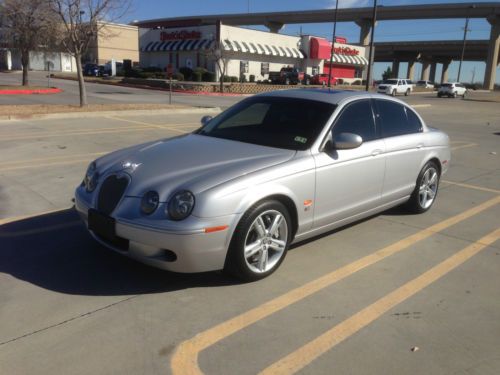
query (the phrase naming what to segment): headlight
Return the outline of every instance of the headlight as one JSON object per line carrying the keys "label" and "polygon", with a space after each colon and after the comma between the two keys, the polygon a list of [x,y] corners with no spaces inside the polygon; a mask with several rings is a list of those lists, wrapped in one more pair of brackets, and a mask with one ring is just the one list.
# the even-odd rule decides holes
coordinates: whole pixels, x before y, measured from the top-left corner
{"label": "headlight", "polygon": [[154,212],[157,208],[159,204],[159,196],[157,192],[155,191],[147,191],[143,196],[141,202],[141,210],[143,213],[148,215]]}
{"label": "headlight", "polygon": [[97,171],[97,167],[95,162],[92,162],[88,167],[85,175],[83,183],[85,187],[87,192],[91,192],[94,191],[97,185],[99,175]]}
{"label": "headlight", "polygon": [[169,217],[173,220],[182,220],[189,216],[194,208],[195,200],[194,195],[190,192],[185,190],[176,192],[170,199],[168,203],[167,209],[167,213]]}

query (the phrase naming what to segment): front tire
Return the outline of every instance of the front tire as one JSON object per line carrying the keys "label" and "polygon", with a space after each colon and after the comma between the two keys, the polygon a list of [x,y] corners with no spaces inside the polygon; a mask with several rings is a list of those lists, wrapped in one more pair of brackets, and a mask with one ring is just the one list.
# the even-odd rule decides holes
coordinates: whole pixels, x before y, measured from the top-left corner
{"label": "front tire", "polygon": [[410,94],[410,89],[407,89],[405,93],[405,96],[409,96]]}
{"label": "front tire", "polygon": [[258,204],[249,209],[243,216],[235,229],[226,260],[224,270],[236,277],[246,282],[259,280],[270,275],[280,266],[286,255],[292,236],[291,218],[287,209],[280,201],[270,200]]}
{"label": "front tire", "polygon": [[394,98],[396,95],[396,89],[394,89],[391,94]]}
{"label": "front tire", "polygon": [[429,160],[422,169],[417,179],[415,188],[406,206],[409,211],[417,214],[425,212],[429,210],[435,201],[438,191],[440,176],[439,169],[435,162]]}

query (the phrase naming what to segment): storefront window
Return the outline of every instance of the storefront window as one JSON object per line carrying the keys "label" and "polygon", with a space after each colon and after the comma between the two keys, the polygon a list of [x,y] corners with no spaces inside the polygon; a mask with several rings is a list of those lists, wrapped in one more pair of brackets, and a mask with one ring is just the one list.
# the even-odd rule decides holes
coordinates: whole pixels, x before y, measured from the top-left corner
{"label": "storefront window", "polygon": [[261,75],[263,76],[267,74],[269,74],[269,64],[268,62],[265,62],[261,63]]}

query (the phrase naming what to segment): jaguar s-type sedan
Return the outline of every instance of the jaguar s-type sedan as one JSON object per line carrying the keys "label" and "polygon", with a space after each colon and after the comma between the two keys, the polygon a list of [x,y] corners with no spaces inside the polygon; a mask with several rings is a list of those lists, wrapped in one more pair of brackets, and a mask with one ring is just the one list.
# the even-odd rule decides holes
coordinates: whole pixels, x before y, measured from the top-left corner
{"label": "jaguar s-type sedan", "polygon": [[199,272],[223,269],[246,281],[263,278],[276,270],[284,259],[290,244],[307,239],[398,205],[405,205],[409,212],[420,213],[427,211],[435,201],[440,178],[447,171],[450,159],[449,137],[442,132],[428,126],[410,106],[394,98],[362,92],[298,89],[261,94],[245,99],[213,118],[204,117],[200,128],[192,133],[173,138],[159,140],[113,152],[91,163],[80,186],[76,190],[75,205],[96,240],[119,253],[156,267],[177,272]]}

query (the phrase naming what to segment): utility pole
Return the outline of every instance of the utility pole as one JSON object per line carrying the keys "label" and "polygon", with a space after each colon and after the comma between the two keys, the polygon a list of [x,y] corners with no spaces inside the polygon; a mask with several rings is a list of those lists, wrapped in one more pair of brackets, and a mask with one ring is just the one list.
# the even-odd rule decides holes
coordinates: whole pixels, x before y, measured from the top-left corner
{"label": "utility pole", "polygon": [[[460,61],[458,71],[457,81],[460,82],[461,69],[464,57],[465,50],[466,46],[467,32],[471,30],[468,29],[469,19],[469,15],[467,15],[465,23],[464,31],[462,48]],[[469,7],[469,9],[473,9],[476,7],[474,4]]]}
{"label": "utility pole", "polygon": [[374,0],[372,19],[372,23],[370,39],[370,43],[369,60],[367,76],[366,83],[366,88],[365,86],[366,91],[369,91],[370,84],[372,72],[373,49],[374,41],[374,34],[376,21],[377,11],[377,0]]}
{"label": "utility pole", "polygon": [[336,0],[335,10],[334,15],[333,34],[332,39],[332,43],[330,56],[329,67],[328,84],[328,88],[332,87],[331,86],[331,82],[333,67],[333,61],[334,47],[336,39],[336,30],[337,18],[338,6],[339,0]]}

